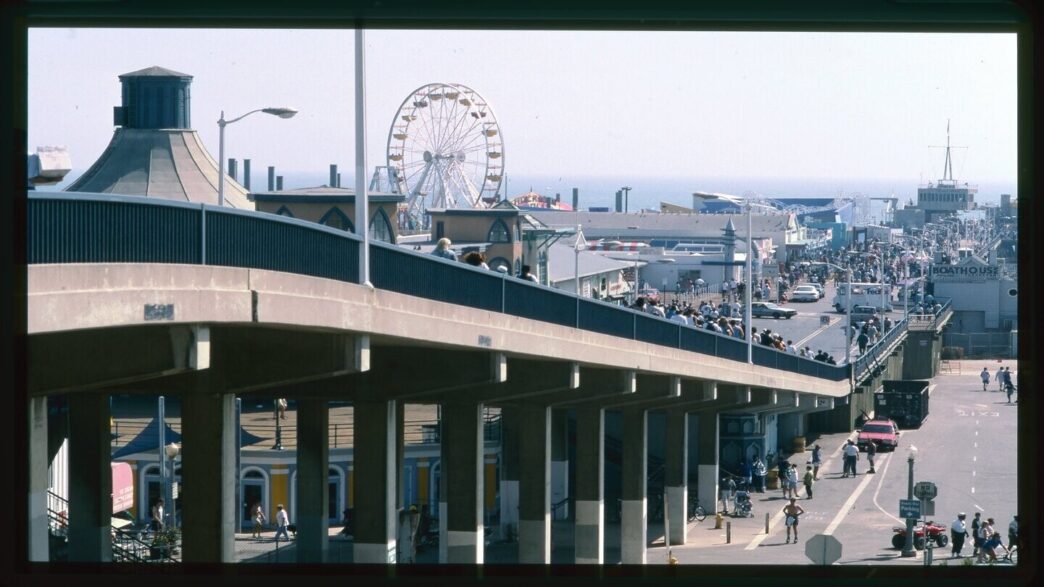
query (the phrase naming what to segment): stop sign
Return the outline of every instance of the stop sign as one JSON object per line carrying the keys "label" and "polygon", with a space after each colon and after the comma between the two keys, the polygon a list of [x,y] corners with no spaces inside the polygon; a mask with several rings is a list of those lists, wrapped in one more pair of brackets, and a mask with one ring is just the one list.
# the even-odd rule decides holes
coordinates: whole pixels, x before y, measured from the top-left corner
{"label": "stop sign", "polygon": [[805,551],[807,557],[815,564],[830,565],[840,559],[842,552],[842,545],[833,535],[817,534],[807,541]]}

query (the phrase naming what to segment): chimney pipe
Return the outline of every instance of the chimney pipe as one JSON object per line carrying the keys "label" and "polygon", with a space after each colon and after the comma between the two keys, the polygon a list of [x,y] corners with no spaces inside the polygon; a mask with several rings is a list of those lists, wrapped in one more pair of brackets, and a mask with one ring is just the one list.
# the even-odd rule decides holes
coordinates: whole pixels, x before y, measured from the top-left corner
{"label": "chimney pipe", "polygon": [[244,159],[243,162],[244,175],[243,176],[243,184],[245,188],[249,191],[250,187],[251,173],[251,159]]}
{"label": "chimney pipe", "polygon": [[615,205],[615,210],[617,213],[622,212],[623,208],[623,198],[622,191],[618,190],[615,195],[616,196]]}
{"label": "chimney pipe", "polygon": [[229,158],[227,163],[228,167],[228,171],[227,173],[230,178],[234,180],[238,180],[237,175],[237,160],[234,158]]}
{"label": "chimney pipe", "polygon": [[572,204],[573,210],[579,210],[579,203],[578,199],[579,197],[578,192],[578,188],[573,187],[572,190]]}
{"label": "chimney pipe", "polygon": [[339,171],[336,175],[336,187],[341,187],[341,174]]}
{"label": "chimney pipe", "polygon": [[276,176],[276,191],[282,191],[283,189],[283,176],[279,175],[281,176]]}
{"label": "chimney pipe", "polygon": [[275,190],[275,166],[268,166],[267,171],[268,178],[267,183],[268,188],[267,188],[270,192]]}
{"label": "chimney pipe", "polygon": [[337,164],[330,164],[329,169],[329,181],[328,185],[331,187],[338,187],[338,179]]}

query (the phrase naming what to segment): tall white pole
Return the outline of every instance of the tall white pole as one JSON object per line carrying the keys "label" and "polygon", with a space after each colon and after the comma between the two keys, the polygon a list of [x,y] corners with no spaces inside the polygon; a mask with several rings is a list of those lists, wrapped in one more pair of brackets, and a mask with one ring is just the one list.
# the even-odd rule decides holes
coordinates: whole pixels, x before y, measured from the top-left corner
{"label": "tall white pole", "polygon": [[357,234],[361,235],[362,241],[359,250],[359,284],[371,286],[369,266],[369,223],[368,198],[366,180],[366,168],[365,139],[366,135],[365,114],[364,30],[360,27],[355,30],[355,108],[356,138],[355,147],[356,151],[355,204],[355,223]]}
{"label": "tall white pole", "polygon": [[850,358],[852,338],[852,318],[851,314],[852,284],[852,273],[851,268],[847,268],[846,271],[847,281],[846,290],[846,309],[847,321],[845,358],[846,364],[850,364]]}
{"label": "tall white pole", "polygon": [[745,303],[745,332],[747,339],[747,358],[748,364],[753,364],[753,339],[751,331],[752,308],[751,303],[751,297],[753,284],[752,263],[753,247],[751,209],[752,209],[751,202],[747,199],[747,229],[748,243],[746,259],[746,270]]}
{"label": "tall white pole", "polygon": [[224,180],[225,176],[224,165],[224,136],[226,123],[224,117],[224,113],[222,109],[220,120],[218,121],[219,127],[219,154],[218,169],[219,173],[218,178],[218,206],[224,206]]}

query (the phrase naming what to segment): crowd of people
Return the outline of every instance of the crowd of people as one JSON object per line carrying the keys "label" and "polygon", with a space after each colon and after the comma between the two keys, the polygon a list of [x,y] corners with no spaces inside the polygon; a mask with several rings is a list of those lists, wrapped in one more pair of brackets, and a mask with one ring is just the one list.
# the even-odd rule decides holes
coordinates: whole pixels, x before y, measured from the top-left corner
{"label": "crowd of people", "polygon": [[969,528],[966,522],[966,516],[965,512],[960,512],[950,526],[951,550],[951,558],[963,558],[962,550],[970,533],[973,547],[971,556],[979,563],[990,563],[998,561],[998,550],[1003,551],[1006,555],[1010,555],[1012,550],[1018,548],[1019,542],[1018,516],[1014,515],[1008,526],[1008,544],[1004,545],[1002,535],[995,528],[996,523],[993,517],[983,518],[980,512],[976,512]]}

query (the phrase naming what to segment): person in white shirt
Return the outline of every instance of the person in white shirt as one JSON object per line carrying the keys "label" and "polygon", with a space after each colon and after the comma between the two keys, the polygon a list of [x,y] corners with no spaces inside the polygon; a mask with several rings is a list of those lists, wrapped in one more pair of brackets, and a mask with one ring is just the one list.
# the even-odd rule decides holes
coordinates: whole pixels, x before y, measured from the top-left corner
{"label": "person in white shirt", "polygon": [[284,536],[289,543],[290,538],[288,533],[289,519],[288,515],[282,504],[277,505],[276,524],[277,527],[275,535],[275,542],[278,543],[280,535]]}
{"label": "person in white shirt", "polygon": [[858,447],[849,439],[843,450],[844,460],[844,472],[843,477],[856,476],[856,464],[859,452]]}
{"label": "person in white shirt", "polygon": [[788,340],[787,343],[787,352],[791,354],[795,354],[795,356],[798,352],[792,340]]}
{"label": "person in white shirt", "polygon": [[998,391],[1003,391],[1003,367],[999,367],[995,375],[995,379],[998,387]]}
{"label": "person in white shirt", "polygon": [[692,325],[688,317],[685,313],[681,312],[676,312],[670,319],[670,320],[678,322],[685,325]]}

